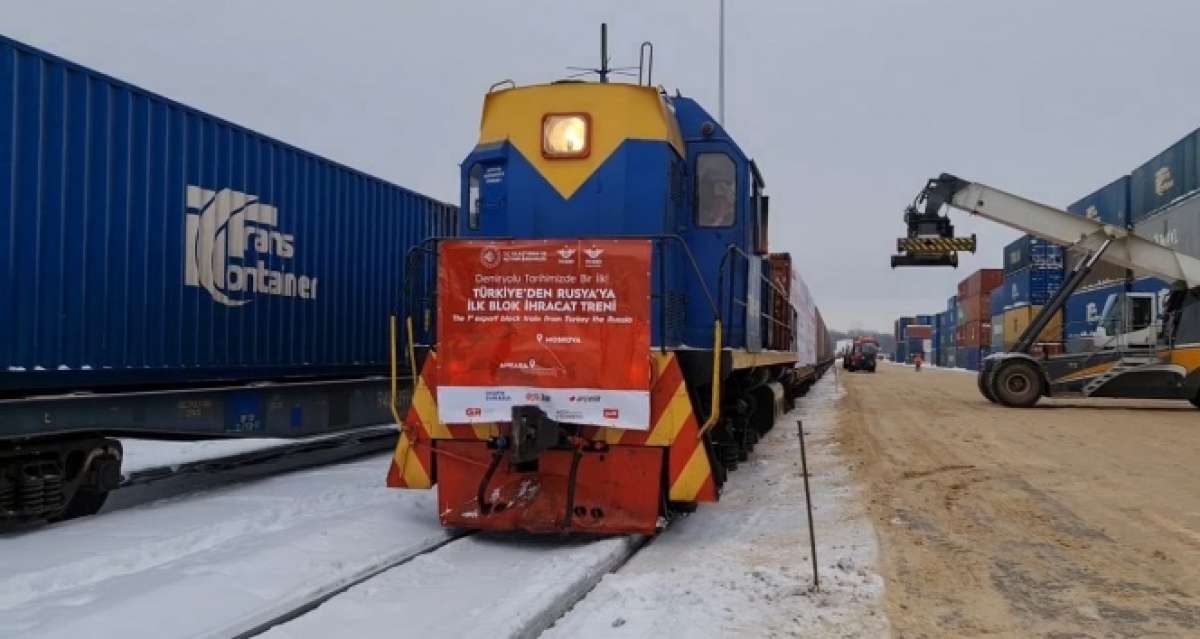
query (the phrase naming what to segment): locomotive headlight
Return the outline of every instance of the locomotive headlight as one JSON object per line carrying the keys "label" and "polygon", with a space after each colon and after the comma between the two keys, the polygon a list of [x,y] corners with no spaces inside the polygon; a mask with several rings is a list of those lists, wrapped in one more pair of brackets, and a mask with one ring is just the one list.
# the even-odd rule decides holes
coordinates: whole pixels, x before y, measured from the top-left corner
{"label": "locomotive headlight", "polygon": [[543,155],[548,158],[584,158],[590,153],[590,119],[587,114],[579,113],[548,114],[543,117],[542,146]]}

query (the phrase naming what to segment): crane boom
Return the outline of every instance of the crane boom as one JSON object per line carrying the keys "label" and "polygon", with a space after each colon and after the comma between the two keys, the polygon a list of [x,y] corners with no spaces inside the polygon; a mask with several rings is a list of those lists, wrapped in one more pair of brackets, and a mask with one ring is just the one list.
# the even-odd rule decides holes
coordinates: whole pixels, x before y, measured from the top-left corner
{"label": "crane boom", "polygon": [[[1200,259],[1177,252],[1133,233],[1129,230],[1082,217],[975,182],[966,181],[949,174],[944,174],[929,181],[910,210],[921,204],[925,205],[923,216],[937,215],[942,203],[1060,245],[1076,246],[1093,253],[1101,251],[1103,260],[1134,271],[1139,274],[1155,276],[1166,280],[1185,282],[1189,289],[1200,287]],[[1106,249],[1099,251],[1107,243]]]}

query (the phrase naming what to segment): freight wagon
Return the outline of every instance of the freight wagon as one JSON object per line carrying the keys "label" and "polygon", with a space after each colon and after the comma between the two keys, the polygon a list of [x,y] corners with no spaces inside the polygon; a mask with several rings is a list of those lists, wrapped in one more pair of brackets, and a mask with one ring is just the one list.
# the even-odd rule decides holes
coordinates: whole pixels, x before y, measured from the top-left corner
{"label": "freight wagon", "polygon": [[7,243],[0,266],[0,518],[55,517],[95,510],[118,479],[122,451],[112,435],[188,437],[297,436],[392,420],[387,377],[389,366],[389,315],[404,315],[404,254],[425,237],[453,234],[458,209],[14,41],[0,37],[0,235]]}

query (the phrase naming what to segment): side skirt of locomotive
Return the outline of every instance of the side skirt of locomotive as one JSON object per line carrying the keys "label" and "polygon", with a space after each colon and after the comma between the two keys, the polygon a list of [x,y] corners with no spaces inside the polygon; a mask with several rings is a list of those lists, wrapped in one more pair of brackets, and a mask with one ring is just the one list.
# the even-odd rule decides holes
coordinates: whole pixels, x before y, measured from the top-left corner
{"label": "side skirt of locomotive", "polygon": [[709,432],[701,434],[702,417],[695,408],[708,390],[693,384],[676,353],[653,353],[650,430],[644,431],[555,423],[534,407],[517,407],[512,423],[444,424],[438,419],[436,401],[436,353],[430,352],[425,360],[386,480],[389,487],[425,489],[438,485],[438,509],[442,526],[463,529],[608,534],[633,533],[654,534],[672,513],[693,510],[698,503],[716,501],[727,471],[734,469],[775,420],[815,378],[818,370],[781,374],[781,368],[764,368],[759,372],[730,375],[724,385],[723,416]]}

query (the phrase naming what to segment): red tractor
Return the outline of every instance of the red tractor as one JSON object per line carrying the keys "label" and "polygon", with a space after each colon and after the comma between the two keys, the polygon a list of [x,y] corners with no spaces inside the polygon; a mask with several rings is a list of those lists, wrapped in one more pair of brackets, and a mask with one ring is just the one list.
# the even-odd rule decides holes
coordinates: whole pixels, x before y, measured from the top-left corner
{"label": "red tractor", "polygon": [[875,372],[879,350],[878,342],[873,337],[858,337],[854,342],[850,350],[845,353],[843,360],[843,367],[850,372],[858,371]]}

